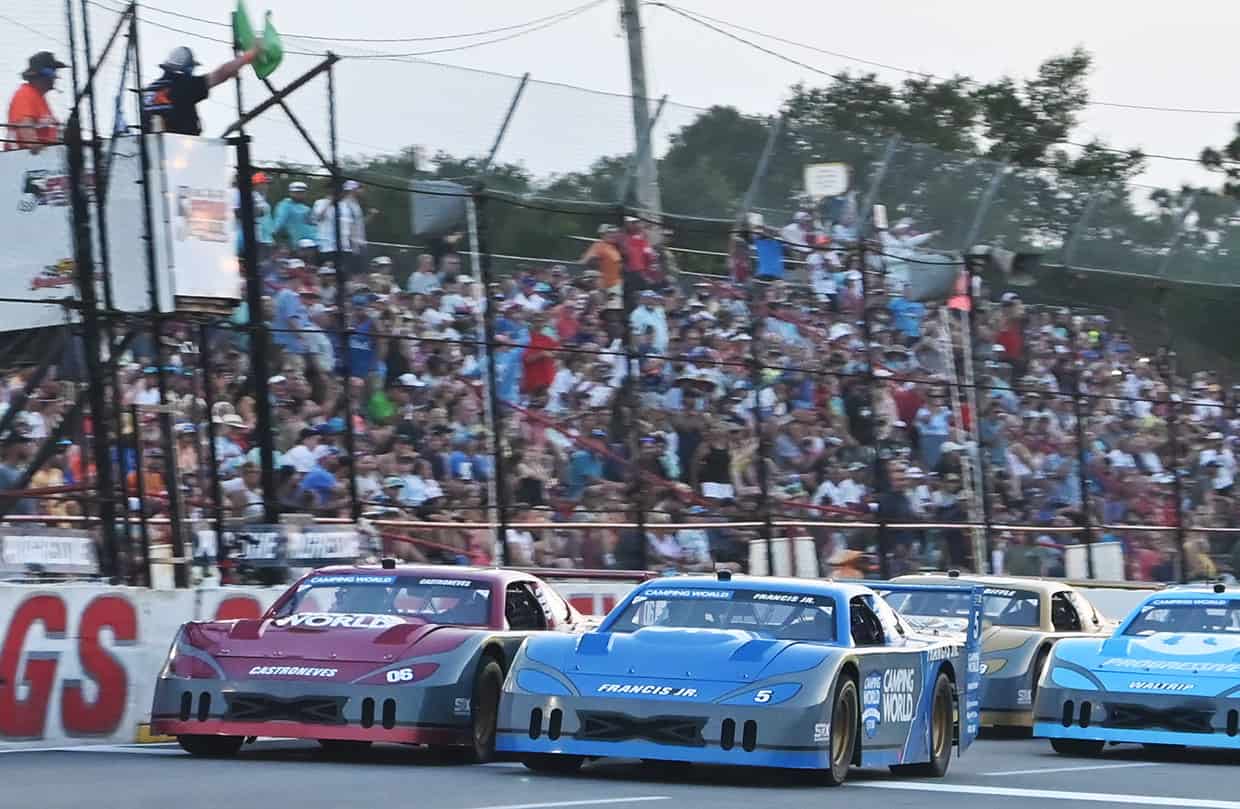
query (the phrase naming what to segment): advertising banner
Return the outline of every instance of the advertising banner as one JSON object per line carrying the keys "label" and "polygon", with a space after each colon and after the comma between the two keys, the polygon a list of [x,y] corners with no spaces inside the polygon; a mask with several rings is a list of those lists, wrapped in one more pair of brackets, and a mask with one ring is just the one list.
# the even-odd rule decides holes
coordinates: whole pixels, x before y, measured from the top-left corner
{"label": "advertising banner", "polygon": [[[153,176],[151,180],[152,225],[161,311],[173,311],[176,298],[235,301],[240,299],[240,273],[234,250],[234,228],[230,197],[232,171],[226,141],[162,133],[147,136]],[[10,236],[0,241],[0,262],[5,268],[0,284],[0,331],[54,326],[77,317],[57,302],[77,298],[67,154],[65,146],[50,146],[35,154],[29,151],[0,151],[0,232]],[[108,221],[107,238],[113,303],[120,312],[147,312],[151,306],[146,248],[141,158],[137,136],[126,136],[104,146],[110,155],[106,191]],[[88,152],[85,189],[91,209],[94,256],[98,268],[102,253],[99,230],[94,220],[95,176]],[[100,302],[104,302],[101,273],[96,272]]]}
{"label": "advertising banner", "polygon": [[90,531],[51,529],[36,527],[5,527],[0,530],[0,575],[20,574],[38,572],[73,575],[98,575],[99,567],[94,537]]}

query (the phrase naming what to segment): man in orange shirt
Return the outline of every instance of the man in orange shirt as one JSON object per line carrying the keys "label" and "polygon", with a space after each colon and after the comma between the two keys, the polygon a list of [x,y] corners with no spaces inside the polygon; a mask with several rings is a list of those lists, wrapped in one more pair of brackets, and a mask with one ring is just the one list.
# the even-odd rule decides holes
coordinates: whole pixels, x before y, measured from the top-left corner
{"label": "man in orange shirt", "polygon": [[49,52],[41,51],[30,57],[28,68],[21,74],[25,82],[17,90],[11,99],[8,112],[5,150],[30,149],[36,153],[46,145],[55,143],[59,137],[59,124],[47,103],[46,96],[55,86],[59,70],[68,66]]}
{"label": "man in orange shirt", "polygon": [[611,225],[605,224],[598,227],[599,239],[591,244],[580,260],[583,265],[599,272],[598,289],[606,294],[606,309],[610,311],[622,310],[623,272],[623,255],[620,248],[621,236],[619,229]]}

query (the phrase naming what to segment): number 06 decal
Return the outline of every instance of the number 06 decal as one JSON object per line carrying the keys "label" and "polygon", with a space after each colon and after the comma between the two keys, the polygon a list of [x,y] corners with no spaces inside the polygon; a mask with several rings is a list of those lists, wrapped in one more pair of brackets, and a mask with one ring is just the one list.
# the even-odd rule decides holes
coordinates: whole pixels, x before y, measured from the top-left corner
{"label": "number 06 decal", "polygon": [[773,695],[773,691],[769,689],[761,689],[756,692],[753,701],[756,703],[766,703],[770,701]]}

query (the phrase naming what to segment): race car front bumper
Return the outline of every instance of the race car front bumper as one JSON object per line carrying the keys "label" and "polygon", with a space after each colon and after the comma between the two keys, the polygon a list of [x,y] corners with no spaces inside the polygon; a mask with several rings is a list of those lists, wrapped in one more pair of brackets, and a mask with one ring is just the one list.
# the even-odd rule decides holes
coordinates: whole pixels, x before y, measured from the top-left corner
{"label": "race car front bumper", "polygon": [[563,696],[506,692],[502,701],[497,736],[497,749],[509,753],[578,755],[589,757],[614,757],[781,768],[823,769],[829,766],[829,718],[800,704],[793,707],[754,707],[652,699]]}
{"label": "race car front bumper", "polygon": [[152,711],[152,732],[169,735],[221,735],[388,742],[452,746],[469,745],[472,739],[469,700],[457,686],[419,687],[415,685],[375,686],[327,683],[304,680],[227,680],[162,677],[157,684]]}
{"label": "race car front bumper", "polygon": [[1115,743],[1159,744],[1230,749],[1240,749],[1240,699],[1196,696],[1190,697],[1180,693],[1142,693],[1061,688],[1051,685],[1039,689],[1034,720],[1034,737],[1105,741]]}

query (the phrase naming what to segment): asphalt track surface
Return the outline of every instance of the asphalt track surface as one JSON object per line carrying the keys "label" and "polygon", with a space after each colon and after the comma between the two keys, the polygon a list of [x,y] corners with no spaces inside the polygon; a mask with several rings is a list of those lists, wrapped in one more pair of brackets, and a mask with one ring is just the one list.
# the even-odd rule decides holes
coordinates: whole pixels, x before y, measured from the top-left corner
{"label": "asphalt track surface", "polygon": [[1112,747],[1096,760],[1056,756],[1042,739],[982,739],[961,759],[955,759],[946,779],[916,780],[896,777],[884,770],[854,770],[843,788],[825,788],[798,774],[742,768],[661,768],[635,761],[595,761],[574,776],[536,775],[513,761],[478,766],[460,765],[419,748],[379,745],[361,756],[329,756],[312,743],[266,740],[247,746],[235,760],[194,759],[174,745],[109,746],[0,752],[0,809],[165,806],[180,809],[225,809],[230,806],[350,809],[354,807],[408,807],[412,809],[556,809],[572,807],[615,809],[765,809],[769,807],[913,807],[935,809],[1002,806],[1006,809],[1053,809],[1084,806],[1180,807],[1184,809],[1240,809],[1240,753],[1200,751],[1148,751],[1138,747]]}

